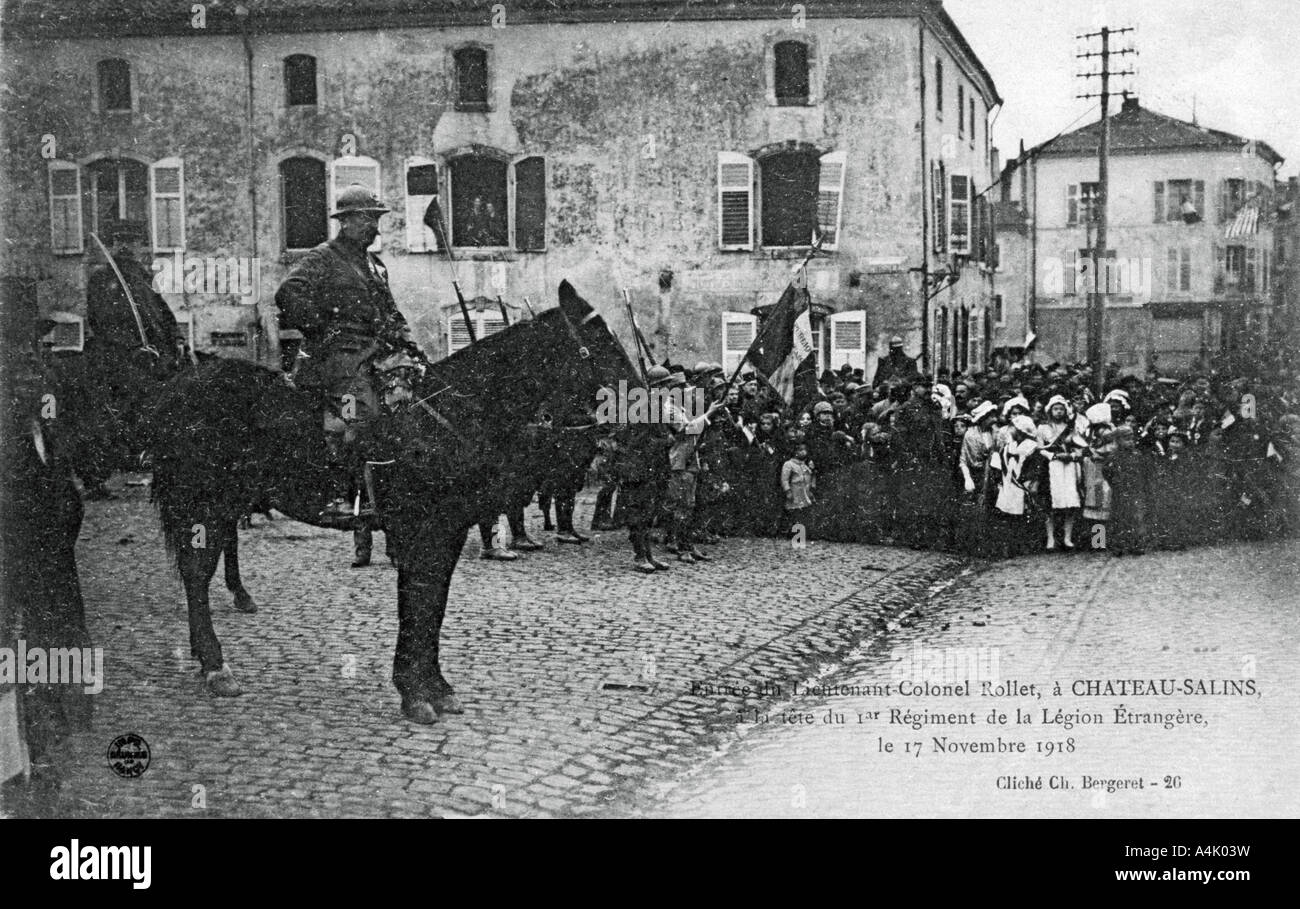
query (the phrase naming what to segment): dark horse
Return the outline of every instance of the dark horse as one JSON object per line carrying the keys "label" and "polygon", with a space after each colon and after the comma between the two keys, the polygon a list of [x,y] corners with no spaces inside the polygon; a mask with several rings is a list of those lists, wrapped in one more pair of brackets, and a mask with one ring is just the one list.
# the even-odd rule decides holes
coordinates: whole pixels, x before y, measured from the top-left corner
{"label": "dark horse", "polygon": [[[433,723],[439,714],[463,711],[439,664],[439,639],[450,583],[469,528],[487,513],[501,513],[514,491],[513,474],[529,469],[528,427],[539,412],[594,414],[599,388],[637,380],[632,362],[599,315],[565,282],[559,286],[560,305],[476,343],[431,366],[413,389],[412,399],[375,420],[364,439],[392,555],[397,563],[399,625],[393,676],[406,717],[418,723]],[[188,600],[191,645],[212,693],[228,697],[241,693],[212,625],[207,590],[219,556],[250,504],[268,503],[296,520],[316,524],[331,482],[317,401],[289,384],[282,375],[248,362],[229,360],[177,379],[165,392],[153,416],[154,492],[168,548],[175,554]]]}

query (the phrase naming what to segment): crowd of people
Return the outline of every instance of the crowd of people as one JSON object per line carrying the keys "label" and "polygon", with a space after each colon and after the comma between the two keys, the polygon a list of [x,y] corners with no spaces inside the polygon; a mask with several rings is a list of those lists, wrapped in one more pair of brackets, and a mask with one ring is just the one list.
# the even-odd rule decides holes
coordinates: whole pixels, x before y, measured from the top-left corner
{"label": "crowd of people", "polygon": [[[897,544],[999,557],[1037,551],[1107,550],[1116,555],[1182,547],[1228,539],[1256,539],[1300,530],[1300,384],[1284,358],[1246,374],[1203,373],[1180,379],[1123,375],[1111,366],[1099,395],[1086,365],[995,362],[981,372],[922,375],[899,344],[867,383],[861,368],[822,373],[815,395],[790,407],[757,373],[729,385],[719,363],[670,368],[673,384],[705,388],[714,408],[694,446],[690,484],[695,490],[689,516],[681,513],[681,463],[669,464],[657,516],[673,551],[693,550],[724,535],[755,535]],[[628,437],[615,434],[596,463],[601,485],[592,529],[611,529],[622,524],[620,509],[612,506],[624,479]]]}

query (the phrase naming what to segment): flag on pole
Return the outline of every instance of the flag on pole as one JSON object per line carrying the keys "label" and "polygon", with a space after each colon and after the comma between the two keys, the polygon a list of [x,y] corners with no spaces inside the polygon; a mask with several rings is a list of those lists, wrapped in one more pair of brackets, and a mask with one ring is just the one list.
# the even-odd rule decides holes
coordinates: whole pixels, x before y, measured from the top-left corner
{"label": "flag on pole", "polygon": [[796,400],[811,397],[816,385],[816,359],[810,320],[808,291],[792,282],[766,316],[767,322],[746,355],[746,360],[763,375],[788,405]]}
{"label": "flag on pole", "polygon": [[1245,202],[1225,231],[1225,239],[1237,239],[1257,235],[1261,220],[1261,210],[1265,201],[1264,194],[1258,193]]}

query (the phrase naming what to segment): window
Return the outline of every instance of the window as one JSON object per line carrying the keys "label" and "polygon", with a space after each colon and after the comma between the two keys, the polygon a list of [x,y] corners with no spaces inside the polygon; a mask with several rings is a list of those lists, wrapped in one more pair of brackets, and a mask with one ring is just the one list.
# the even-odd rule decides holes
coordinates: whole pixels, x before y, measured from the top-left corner
{"label": "window", "polygon": [[744,358],[756,336],[757,324],[757,317],[748,313],[726,311],[722,313],[722,362],[725,372],[728,376],[736,370]]}
{"label": "window", "polygon": [[130,65],[125,59],[107,59],[97,62],[97,73],[99,112],[128,112],[133,110]]}
{"label": "window", "polygon": [[1005,325],[1006,317],[1003,295],[999,294],[992,295],[992,312],[994,323],[1000,326]]}
{"label": "window", "polygon": [[91,230],[98,234],[117,221],[128,220],[136,221],[147,226],[149,222],[150,199],[149,192],[150,174],[147,165],[132,159],[107,158],[95,161],[85,167],[90,198]]}
{"label": "window", "polygon": [[540,156],[531,156],[518,161],[514,164],[515,188],[513,236],[515,249],[523,251],[542,251],[546,248],[545,235],[547,206],[546,197],[545,160]]}
{"label": "window", "polygon": [[1217,246],[1215,252],[1218,266],[1215,281],[1215,292],[1237,291],[1247,293],[1255,292],[1256,284],[1256,275],[1258,251],[1253,247],[1241,245]]}
{"label": "window", "polygon": [[957,90],[957,104],[956,111],[957,115],[958,135],[962,139],[965,135],[965,121],[964,117],[965,109],[965,97],[964,86],[958,83]]}
{"label": "window", "polygon": [[1071,226],[1088,223],[1096,223],[1100,213],[1100,184],[1096,182],[1087,182],[1078,184],[1069,184],[1067,188],[1067,224]]}
{"label": "window", "polygon": [[761,231],[762,245],[770,247],[789,247],[809,245],[816,227],[819,172],[817,156],[813,153],[793,151],[774,154],[761,160]]}
{"label": "window", "polygon": [[51,222],[51,250],[56,255],[79,254],[84,250],[82,211],[81,173],[79,168],[71,162],[53,160],[48,165],[50,214]]}
{"label": "window", "polygon": [[944,108],[944,74],[943,65],[941,60],[936,59],[935,64],[935,106],[937,119],[942,120]]}
{"label": "window", "polygon": [[453,55],[454,62],[456,95],[455,108],[461,111],[486,112],[489,108],[487,49],[475,46],[458,48]]}
{"label": "window", "polygon": [[[497,312],[484,308],[485,309],[470,309],[470,316],[476,339],[480,340],[507,327],[506,323]],[[471,345],[471,339],[462,314],[458,312],[448,316],[447,324],[448,338],[448,355]],[[477,298],[475,303],[481,302]]]}
{"label": "window", "polygon": [[1166,274],[1166,290],[1170,293],[1191,292],[1191,249],[1186,247],[1171,247],[1167,249]]}
{"label": "window", "polygon": [[1230,178],[1222,181],[1220,192],[1220,222],[1225,222],[1233,220],[1239,212],[1246,201],[1248,184],[1245,179]]}
{"label": "window", "polygon": [[810,93],[810,82],[807,44],[800,41],[780,41],[774,47],[774,83],[777,106],[804,106],[809,103]]}
{"label": "window", "polygon": [[949,254],[969,256],[972,252],[972,182],[969,176],[954,174],[949,177],[949,210],[948,219],[949,241]]}
{"label": "window", "polygon": [[1177,222],[1193,223],[1204,219],[1205,211],[1204,193],[1205,187],[1204,181],[1182,180],[1156,181],[1154,185],[1154,219],[1156,223]]}
{"label": "window", "polygon": [[753,250],[753,203],[754,161],[748,156],[733,152],[718,152],[718,175],[719,247],[724,250]]}
{"label": "window", "polygon": [[324,161],[309,157],[292,157],[280,163],[280,174],[284,247],[289,250],[302,250],[309,249],[325,241],[328,234],[328,219],[326,170]]}
{"label": "window", "polygon": [[317,104],[317,78],[316,57],[304,54],[293,54],[284,59],[284,75],[287,106],[313,106]]}
{"label": "window", "polygon": [[470,154],[450,161],[450,228],[452,245],[458,247],[506,247],[508,243],[508,163],[504,160],[483,154]]}
{"label": "window", "polygon": [[859,310],[832,314],[829,319],[831,341],[830,368],[837,370],[846,363],[856,369],[866,369],[866,312]]}
{"label": "window", "polygon": [[1064,294],[1068,296],[1079,294],[1104,293],[1125,293],[1128,279],[1127,274],[1128,264],[1117,260],[1115,250],[1106,250],[1099,262],[1095,257],[1095,250],[1090,248],[1076,250],[1075,268],[1066,276]]}
{"label": "window", "polygon": [[184,170],[182,158],[173,157],[156,162],[149,168],[150,180],[150,193],[152,204],[152,247],[154,252],[184,251],[185,245],[184,194]]}

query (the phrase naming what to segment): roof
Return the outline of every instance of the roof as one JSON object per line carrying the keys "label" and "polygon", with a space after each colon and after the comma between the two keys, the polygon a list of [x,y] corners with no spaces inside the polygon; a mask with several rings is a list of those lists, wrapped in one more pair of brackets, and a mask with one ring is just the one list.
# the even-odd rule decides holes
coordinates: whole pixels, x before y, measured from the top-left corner
{"label": "roof", "polygon": [[[1142,107],[1135,98],[1128,98],[1119,112],[1110,116],[1110,149],[1112,154],[1138,154],[1162,151],[1199,150],[1240,152],[1251,140],[1228,132],[1212,129],[1165,115]],[[1044,143],[1033,150],[1033,154],[1045,156],[1094,156],[1099,152],[1101,125],[1098,121]],[[1254,147],[1258,155],[1273,164],[1280,164],[1285,159],[1265,142],[1255,142]]]}
{"label": "roof", "polygon": [[[500,0],[206,0],[206,23],[201,31],[191,26],[191,4],[172,0],[0,0],[0,35],[6,39],[180,35],[217,35],[238,33],[248,24],[254,32],[293,32],[480,25],[489,23]],[[554,23],[770,19],[775,22],[789,19],[789,0],[509,0],[504,4],[509,23]],[[920,17],[952,41],[968,59],[989,96],[1001,104],[993,80],[939,0],[819,0],[805,5],[807,18]],[[240,7],[252,15],[237,16]]]}

